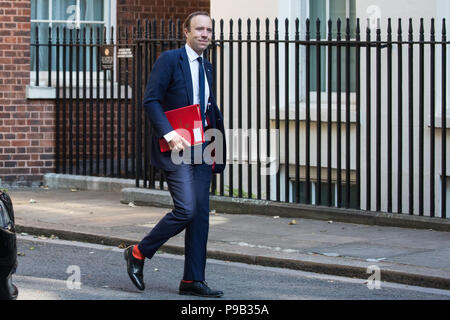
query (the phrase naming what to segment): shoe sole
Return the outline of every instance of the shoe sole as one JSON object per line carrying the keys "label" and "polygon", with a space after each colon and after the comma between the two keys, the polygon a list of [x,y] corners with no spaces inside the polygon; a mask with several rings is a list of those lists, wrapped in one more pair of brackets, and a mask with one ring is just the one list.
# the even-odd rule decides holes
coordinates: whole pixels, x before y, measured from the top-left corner
{"label": "shoe sole", "polygon": [[203,295],[193,292],[189,292],[179,291],[179,294],[182,295],[189,295],[202,297],[213,298],[221,298],[223,295],[224,294],[220,295]]}

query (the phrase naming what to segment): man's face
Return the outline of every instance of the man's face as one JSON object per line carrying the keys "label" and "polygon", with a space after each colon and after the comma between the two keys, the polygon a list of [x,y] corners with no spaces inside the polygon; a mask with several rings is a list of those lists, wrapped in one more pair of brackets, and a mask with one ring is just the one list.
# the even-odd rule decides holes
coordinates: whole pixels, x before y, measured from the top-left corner
{"label": "man's face", "polygon": [[190,26],[190,30],[184,29],[187,44],[198,54],[201,55],[206,48],[207,48],[210,43],[212,35],[212,23],[211,19],[207,16],[199,15],[192,18]]}

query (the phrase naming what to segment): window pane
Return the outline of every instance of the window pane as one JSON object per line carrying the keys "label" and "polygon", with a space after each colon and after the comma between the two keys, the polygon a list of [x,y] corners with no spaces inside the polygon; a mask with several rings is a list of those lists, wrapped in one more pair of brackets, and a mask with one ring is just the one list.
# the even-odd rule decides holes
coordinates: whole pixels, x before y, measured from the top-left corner
{"label": "window pane", "polygon": [[[343,38],[345,37],[346,25],[346,19],[350,17],[350,27],[351,37],[353,38],[355,37],[356,23],[356,0],[332,0],[334,1],[330,1],[330,18],[333,22],[333,36],[336,37],[337,31],[337,24],[336,22],[339,17],[342,21],[341,32]],[[349,2],[349,8],[346,8],[347,2]],[[348,9],[349,16],[347,16],[347,11]]]}
{"label": "window pane", "polygon": [[[56,46],[52,46],[51,70],[56,72],[56,64],[59,63],[58,67],[60,71],[69,71],[71,63],[74,71],[76,71],[77,57],[77,47],[72,46],[72,55],[70,55],[70,42],[77,43],[77,34],[80,38],[80,43],[83,44],[84,32],[86,28],[86,45],[91,43],[90,29],[93,29],[92,38],[92,44],[103,43],[103,26],[95,24],[82,24],[81,28],[77,33],[77,29],[69,29],[65,23],[53,23],[52,32],[52,44],[56,44],[57,36],[57,28],[59,28],[59,43],[63,45],[65,39],[66,64],[64,69],[63,58],[63,46],[60,47],[60,54],[58,59],[56,50]],[[40,23],[39,26],[39,55],[39,71],[47,71],[49,66],[48,61],[48,47],[42,44],[48,44],[49,23]],[[91,60],[92,62],[92,70],[97,71],[97,47],[94,47],[92,59],[90,52],[90,47],[86,46],[86,56],[83,55],[83,47],[80,47],[79,52],[80,69],[86,60],[86,67],[87,71],[91,70]],[[36,55],[36,46],[31,46],[31,71],[36,71],[37,56]],[[33,22],[31,32],[31,43],[35,45],[36,39],[36,25]],[[65,28],[65,38],[64,36],[64,27]]]}
{"label": "window pane", "polygon": [[[306,198],[306,183],[304,182],[299,182],[299,189],[300,197],[299,202],[302,203],[306,204],[307,203]],[[296,183],[297,182],[293,181],[293,186],[294,194],[297,194],[296,187]]]}
{"label": "window pane", "polygon": [[[94,44],[103,42],[104,13],[103,0],[79,0],[80,6],[77,11],[77,0],[31,0],[31,18],[34,19],[55,21],[53,20],[59,20],[68,21],[65,23],[59,23],[55,22],[47,23],[31,23],[31,50],[30,54],[31,62],[30,71],[36,71],[36,66],[39,62],[39,71],[56,70],[58,65],[59,71],[69,71],[71,64],[75,73],[77,63],[82,67],[85,62],[87,72],[97,70],[98,50],[97,46],[92,49],[92,57],[90,47],[86,47],[86,55],[83,54],[83,46],[78,49],[74,45],[72,48],[72,54],[70,54],[69,45],[71,34],[73,43],[77,43],[77,34],[80,38],[79,41],[83,44],[83,34],[86,29],[86,43],[90,45],[91,41],[90,30],[93,29],[92,39]],[[48,47],[49,39],[49,27],[51,24],[52,43],[56,45],[57,31],[59,27],[59,40],[62,45],[64,36],[63,30],[66,29],[65,38],[65,58],[66,63],[64,68],[63,61],[63,48],[61,45],[59,57],[56,54],[56,46],[52,46],[50,52]],[[102,23],[94,24],[83,23],[82,21],[98,21]],[[77,18],[78,13],[81,23],[77,25],[69,22],[75,22]],[[35,46],[37,37],[39,35],[39,47]],[[51,51],[51,61],[49,64],[49,54]],[[80,54],[77,60],[77,50]],[[80,28],[77,33],[76,26]],[[36,32],[36,26],[40,28]],[[99,30],[99,36],[97,36],[97,30]]]}
{"label": "window pane", "polygon": [[[327,5],[329,5],[329,17],[332,21],[332,34],[334,39],[336,39],[337,31],[337,19],[340,18],[342,22],[341,27],[341,38],[345,41],[346,33],[346,20],[348,15],[350,22],[350,28],[351,38],[355,39],[356,21],[356,0],[310,0],[310,7],[311,33],[311,39],[315,40],[317,31],[316,24],[317,17],[321,22],[320,31],[321,35],[321,39],[326,39],[328,35]],[[321,79],[320,90],[317,86],[317,61],[316,56],[317,48],[311,47],[311,91],[315,91],[319,90],[323,91],[327,91],[327,77],[326,73],[327,67],[327,47],[321,47],[321,59],[320,63],[321,67]],[[355,75],[356,50],[351,47],[350,54],[350,66],[351,74],[350,89],[354,92],[356,87],[354,73]],[[345,92],[347,86],[345,77],[346,65],[346,51],[345,47],[341,47],[341,79],[342,91]],[[332,91],[336,93],[337,85],[337,70],[336,47],[333,47],[332,64],[332,70],[333,74],[332,81]]]}
{"label": "window pane", "polygon": [[52,0],[52,19],[55,20],[71,20],[75,21],[76,19],[76,0]]}
{"label": "window pane", "polygon": [[34,20],[38,19],[41,20],[48,20],[49,18],[49,0],[32,0],[31,3],[31,19]]}
{"label": "window pane", "polygon": [[80,3],[81,6],[80,11],[80,20],[83,21],[103,21],[103,5],[104,1],[102,0],[81,0]]}
{"label": "window pane", "polygon": [[[318,197],[317,193],[318,191],[318,187],[317,183],[315,184],[316,198],[316,205],[320,205],[327,206],[328,204],[328,183],[322,182],[321,183],[321,201],[322,202],[318,203]],[[335,195],[335,189],[333,184],[332,183],[331,192],[331,201],[332,205],[334,205]]]}
{"label": "window pane", "polygon": [[316,24],[317,19],[320,19],[321,23],[321,27],[320,29],[322,36],[323,37],[324,37],[326,28],[326,6],[327,0],[312,0],[314,1],[310,1],[310,9],[311,31],[311,38],[315,40],[317,31]]}
{"label": "window pane", "polygon": [[[317,55],[317,47],[315,46],[310,49],[311,55],[311,77],[310,79],[311,91],[317,91]],[[326,47],[322,46],[321,45],[320,51],[321,55],[320,60],[320,71],[321,79],[320,83],[321,91],[326,91]]]}
{"label": "window pane", "polygon": [[330,18],[334,20],[337,20],[337,18],[345,19],[346,17],[346,6],[347,0],[334,0],[330,1]]}
{"label": "window pane", "polygon": [[36,70],[37,60],[37,49],[39,52],[39,70],[42,71],[48,70],[48,47],[41,44],[48,44],[49,23],[31,23],[31,43],[34,44],[36,43],[36,26],[40,27],[38,28],[39,43],[41,46],[38,47],[36,46],[31,46],[30,51],[31,49],[31,70],[34,71]]}
{"label": "window pane", "polygon": [[[350,188],[350,199],[349,208],[358,209],[360,209],[358,205],[357,193],[358,189],[357,186],[353,185],[351,185]],[[346,206],[347,192],[346,184],[342,184],[342,202],[341,204],[343,207]]]}

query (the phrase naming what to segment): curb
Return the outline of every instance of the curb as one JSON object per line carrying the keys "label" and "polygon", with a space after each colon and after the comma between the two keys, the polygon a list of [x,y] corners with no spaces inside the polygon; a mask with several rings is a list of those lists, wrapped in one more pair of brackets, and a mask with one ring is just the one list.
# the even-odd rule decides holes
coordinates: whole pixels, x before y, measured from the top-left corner
{"label": "curb", "polygon": [[136,180],[130,179],[111,178],[103,177],[86,176],[65,174],[48,173],[44,175],[44,184],[52,188],[57,189],[68,189],[75,188],[80,190],[101,191],[120,192],[123,188],[132,187],[136,187]]}
{"label": "curb", "polygon": [[[207,250],[207,258],[212,259],[235,262],[271,267],[283,268],[323,274],[363,279],[367,279],[367,269],[362,267],[349,266],[333,264],[328,264],[306,261],[240,254],[213,250]],[[34,235],[43,235],[49,237],[53,235],[63,240],[85,242],[114,246],[124,245],[128,246],[136,243],[136,240],[125,239],[77,232],[34,227],[28,226],[16,225],[16,233],[26,233]],[[382,270],[382,277],[384,282],[390,282],[408,285],[439,289],[450,290],[450,279],[430,276],[419,274],[413,274],[387,270]],[[160,249],[162,252],[179,255],[184,255],[184,248],[179,246],[169,245],[165,244]]]}

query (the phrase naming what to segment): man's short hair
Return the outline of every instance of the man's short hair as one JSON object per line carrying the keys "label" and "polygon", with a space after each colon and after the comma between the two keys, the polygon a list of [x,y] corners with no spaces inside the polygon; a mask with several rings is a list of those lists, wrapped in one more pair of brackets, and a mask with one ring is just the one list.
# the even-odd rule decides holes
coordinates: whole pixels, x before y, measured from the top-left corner
{"label": "man's short hair", "polygon": [[190,31],[191,23],[191,21],[194,17],[199,16],[206,16],[210,18],[211,20],[211,18],[208,12],[202,11],[198,11],[191,13],[185,20],[183,26],[183,27],[189,31]]}

